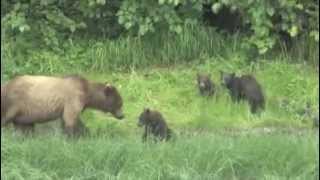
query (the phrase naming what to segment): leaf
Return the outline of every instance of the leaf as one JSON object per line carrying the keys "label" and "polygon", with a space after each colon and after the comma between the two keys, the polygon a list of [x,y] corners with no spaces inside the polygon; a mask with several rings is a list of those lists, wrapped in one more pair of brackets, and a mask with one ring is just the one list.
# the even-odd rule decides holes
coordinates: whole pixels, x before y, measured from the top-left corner
{"label": "leaf", "polygon": [[296,8],[300,10],[303,10],[304,8],[303,4],[296,4]]}
{"label": "leaf", "polygon": [[222,7],[221,3],[217,3],[213,4],[211,8],[213,12],[213,13],[217,14]]}
{"label": "leaf", "polygon": [[29,31],[31,29],[30,26],[26,24],[25,27],[25,31]]}
{"label": "leaf", "polygon": [[174,0],[174,5],[177,6],[178,5],[180,1],[178,0]]}
{"label": "leaf", "polygon": [[158,2],[161,6],[162,5],[165,3],[165,0],[158,0]]}
{"label": "leaf", "polygon": [[228,0],[221,0],[221,2],[225,5],[229,5],[230,3],[230,1]]}
{"label": "leaf", "polygon": [[298,27],[294,25],[294,26],[291,27],[289,31],[290,36],[293,37],[297,36],[298,32]]}
{"label": "leaf", "polygon": [[146,34],[147,30],[148,32],[148,27],[145,25],[141,25],[139,28],[139,34],[142,35]]}
{"label": "leaf", "polygon": [[118,19],[119,24],[124,24],[125,20],[124,16],[119,16]]}
{"label": "leaf", "polygon": [[82,22],[81,23],[80,22],[78,26],[80,27],[78,28],[86,28],[87,27],[86,23]]}
{"label": "leaf", "polygon": [[265,54],[268,50],[268,48],[266,47],[262,47],[264,48],[259,48],[259,54]]}
{"label": "leaf", "polygon": [[95,1],[93,0],[89,0],[89,4],[88,2],[89,7],[92,6],[96,5],[95,4]]}
{"label": "leaf", "polygon": [[315,30],[314,30],[310,32],[310,36],[313,37],[316,42],[319,42],[319,31]]}
{"label": "leaf", "polygon": [[132,23],[130,22],[126,22],[124,25],[126,29],[130,29],[132,27]]}
{"label": "leaf", "polygon": [[100,0],[100,4],[103,5],[107,4],[106,3],[106,0]]}
{"label": "leaf", "polygon": [[19,29],[20,32],[24,32],[25,27],[24,26],[20,26]]}
{"label": "leaf", "polygon": [[234,5],[232,6],[231,6],[230,10],[232,13],[236,12],[237,8],[238,7]]}
{"label": "leaf", "polygon": [[174,28],[176,33],[180,34],[182,31],[182,27],[179,25],[178,25]]}
{"label": "leaf", "polygon": [[269,7],[268,9],[267,7],[267,12],[269,16],[273,16],[275,13],[275,11],[273,7]]}
{"label": "leaf", "polygon": [[316,42],[319,42],[319,33],[320,32],[316,33],[314,37]]}
{"label": "leaf", "polygon": [[73,33],[76,29],[77,28],[73,25],[70,26],[70,31]]}

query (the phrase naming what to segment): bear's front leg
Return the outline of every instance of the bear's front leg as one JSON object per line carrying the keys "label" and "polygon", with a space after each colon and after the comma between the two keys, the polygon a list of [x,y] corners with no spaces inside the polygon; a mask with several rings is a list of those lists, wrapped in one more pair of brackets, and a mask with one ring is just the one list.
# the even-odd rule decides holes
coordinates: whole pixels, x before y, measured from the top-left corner
{"label": "bear's front leg", "polygon": [[81,120],[80,117],[77,122],[78,123],[76,127],[76,132],[77,136],[80,136],[89,134],[89,130],[84,124]]}
{"label": "bear's front leg", "polygon": [[80,114],[82,110],[82,106],[80,102],[72,102],[70,103],[69,103],[65,106],[63,114],[64,128],[64,132],[70,137],[71,135],[73,138],[75,134],[76,136],[77,127],[79,119]]}

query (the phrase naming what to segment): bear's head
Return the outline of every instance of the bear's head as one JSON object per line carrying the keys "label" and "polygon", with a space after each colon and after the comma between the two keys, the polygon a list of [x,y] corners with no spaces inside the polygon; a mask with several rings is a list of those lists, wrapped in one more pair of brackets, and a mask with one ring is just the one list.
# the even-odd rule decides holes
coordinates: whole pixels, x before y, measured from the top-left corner
{"label": "bear's head", "polygon": [[221,84],[222,86],[227,87],[228,87],[228,86],[232,81],[235,77],[235,73],[228,73],[221,71],[220,70]]}
{"label": "bear's head", "polygon": [[93,91],[92,89],[90,95],[88,98],[88,103],[90,107],[101,110],[105,112],[110,112],[115,118],[119,119],[123,119],[124,115],[122,111],[123,101],[121,96],[117,89],[113,86],[108,84],[97,83],[97,84],[93,86]]}
{"label": "bear's head", "polygon": [[109,112],[115,117],[118,119],[123,119],[124,117],[123,111],[122,110],[123,102],[122,97],[121,97],[119,92],[118,91],[115,87],[110,85],[106,85],[104,89],[104,93],[106,98],[105,99],[105,110]]}

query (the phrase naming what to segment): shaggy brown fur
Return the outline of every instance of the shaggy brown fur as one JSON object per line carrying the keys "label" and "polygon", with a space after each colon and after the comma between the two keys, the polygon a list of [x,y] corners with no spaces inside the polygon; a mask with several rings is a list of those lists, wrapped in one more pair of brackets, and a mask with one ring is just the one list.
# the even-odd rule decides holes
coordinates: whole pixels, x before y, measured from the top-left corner
{"label": "shaggy brown fur", "polygon": [[16,77],[3,86],[1,88],[1,126],[5,125],[11,122],[17,127],[30,128],[32,129],[36,123],[41,123],[61,118],[63,119],[66,133],[70,135],[74,133],[76,126],[80,119],[79,117],[81,112],[87,108],[91,108],[112,113],[114,117],[121,119],[123,118],[122,107],[122,99],[116,88],[110,85],[107,85],[100,83],[89,82],[84,78],[75,75],[63,77],[37,76],[24,75]]}
{"label": "shaggy brown fur", "polygon": [[140,127],[144,126],[145,128],[144,133],[142,138],[144,142],[150,134],[150,133],[155,137],[162,141],[163,140],[169,140],[171,137],[171,131],[166,123],[164,118],[161,114],[161,113],[157,111],[153,111],[147,108],[140,114],[139,119],[138,126]]}
{"label": "shaggy brown fur", "polygon": [[224,86],[229,90],[231,97],[233,101],[238,101],[242,99],[247,99],[250,105],[250,109],[252,113],[256,113],[259,108],[264,110],[265,103],[265,99],[260,85],[253,76],[249,75],[244,75],[240,77],[236,77],[234,73],[225,73],[221,71],[221,80]]}

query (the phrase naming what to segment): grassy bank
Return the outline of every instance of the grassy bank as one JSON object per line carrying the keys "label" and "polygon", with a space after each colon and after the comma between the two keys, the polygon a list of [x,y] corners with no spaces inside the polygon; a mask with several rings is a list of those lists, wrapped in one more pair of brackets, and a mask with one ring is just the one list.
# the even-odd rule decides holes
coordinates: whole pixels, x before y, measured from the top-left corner
{"label": "grassy bank", "polygon": [[[26,137],[13,131],[5,131],[1,137],[1,174],[3,179],[125,179],[184,179],[188,180],[219,179],[314,179],[317,155],[317,139],[314,132],[311,119],[299,115],[296,111],[302,108],[306,102],[311,102],[313,109],[318,108],[318,78],[310,67],[297,64],[292,64],[279,60],[275,62],[264,61],[249,66],[235,57],[229,61],[214,59],[201,64],[191,64],[172,67],[158,67],[142,70],[132,70],[128,72],[111,72],[103,74],[91,73],[82,74],[89,79],[102,82],[108,81],[117,86],[123,96],[125,104],[124,109],[127,118],[121,121],[116,120],[109,115],[94,111],[87,111],[82,115],[82,119],[89,128],[93,135],[75,140],[66,139],[59,131],[60,123],[38,125],[35,135]],[[248,73],[254,74],[261,83],[267,98],[266,110],[260,115],[251,115],[246,103],[236,104],[232,103],[226,90],[220,87],[219,70],[234,71],[239,74]],[[142,129],[137,128],[137,117],[144,107],[150,107],[160,110],[167,119],[168,123],[175,131],[174,140],[168,143],[155,144],[149,143],[145,144],[141,142]],[[218,87],[217,95],[210,99],[200,97],[196,87],[195,76],[197,71],[210,72]],[[279,128],[294,128],[288,133],[266,132],[272,127]],[[248,128],[248,132],[242,131],[241,128]],[[296,128],[306,128],[303,132]],[[282,105],[284,99],[286,104]]]}
{"label": "grassy bank", "polygon": [[[242,63],[236,57],[231,61],[213,60],[207,62],[209,63],[182,65],[182,66],[147,69],[143,71],[138,71],[132,70],[127,73],[106,73],[105,75],[89,74],[85,75],[90,79],[102,82],[107,81],[116,85],[119,89],[124,99],[124,110],[126,114],[126,120],[121,127],[131,129],[136,126],[138,116],[142,111],[144,107],[150,107],[163,112],[170,125],[177,128],[204,128],[206,129],[231,127],[236,128],[246,128],[271,126],[282,127],[311,127],[312,122],[311,118],[300,116],[297,112],[304,108],[306,103],[310,102],[314,111],[318,108],[318,78],[313,70],[307,66],[290,64],[281,61],[273,62],[265,62],[249,66]],[[254,75],[262,85],[267,100],[266,110],[260,115],[252,115],[246,102],[238,104],[232,103],[229,94],[220,84],[220,79],[219,70],[233,71],[239,74],[250,73]],[[217,92],[215,96],[209,99],[200,96],[196,84],[196,73],[199,72],[210,72],[214,81],[217,85]],[[118,126],[118,122],[101,113],[90,111],[85,113],[84,118],[86,123],[90,126],[107,127],[111,125]]]}
{"label": "grassy bank", "polygon": [[[125,134],[129,131],[136,129],[137,118],[145,107],[156,109],[163,113],[169,124],[175,129],[208,129],[233,128],[276,127],[312,128],[312,117],[304,116],[298,113],[305,108],[307,102],[311,102],[310,103],[315,115],[319,107],[318,102],[319,79],[311,67],[298,64],[290,64],[280,59],[273,62],[263,60],[259,63],[248,65],[244,63],[238,57],[234,57],[228,61],[221,59],[210,59],[205,63],[199,64],[191,63],[187,65],[178,65],[174,67],[155,67],[142,70],[138,70],[132,69],[128,72],[107,72],[103,74],[91,73],[83,73],[82,75],[93,81],[108,82],[115,85],[119,90],[124,100],[124,110],[126,117],[122,122],[113,119],[110,115],[90,110],[85,112],[82,117],[87,126],[93,131],[100,129],[110,132],[121,133]],[[227,90],[221,86],[219,70],[241,74],[249,73],[254,75],[261,84],[266,98],[266,109],[259,115],[251,115],[247,102],[243,102],[236,104],[232,102]],[[217,91],[214,97],[208,99],[199,95],[196,83],[196,72],[209,72],[217,86]]]}

